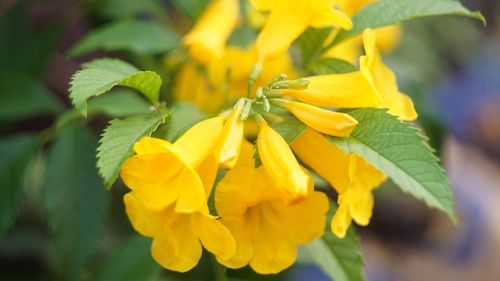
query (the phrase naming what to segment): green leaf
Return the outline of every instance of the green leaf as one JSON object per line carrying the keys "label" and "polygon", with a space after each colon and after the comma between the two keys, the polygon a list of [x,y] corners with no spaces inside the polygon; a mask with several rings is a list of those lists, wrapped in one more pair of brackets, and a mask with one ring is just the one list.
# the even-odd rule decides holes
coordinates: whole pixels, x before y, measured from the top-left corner
{"label": "green leaf", "polygon": [[70,49],[69,54],[72,57],[78,56],[100,49],[108,51],[129,51],[141,55],[148,55],[164,53],[172,49],[178,45],[179,39],[175,33],[164,26],[152,21],[137,21],[126,21],[114,22],[93,31],[88,34],[74,46]]}
{"label": "green leaf", "polygon": [[338,138],[330,137],[329,139],[344,151],[358,154],[386,174],[404,191],[423,201],[429,206],[442,210],[455,221],[454,198],[444,171],[438,163],[438,158],[433,154],[433,150],[426,144],[426,138],[419,134],[419,131],[408,123],[400,121],[394,116],[387,113],[385,109],[360,109],[347,112],[360,122],[348,138]]}
{"label": "green leaf", "polygon": [[100,144],[97,155],[98,159],[97,164],[100,174],[104,179],[105,186],[109,189],[115,181],[118,176],[121,167],[124,161],[133,154],[132,148],[135,142],[144,136],[149,136],[165,119],[165,115],[155,114],[148,114],[129,117],[124,119],[115,119],[111,121],[104,131],[100,140]]}
{"label": "green leaf", "polygon": [[302,250],[307,254],[309,261],[319,266],[332,280],[339,281],[363,281],[365,278],[363,271],[364,264],[362,259],[360,247],[358,238],[353,228],[351,227],[344,238],[339,238],[332,234],[330,230],[326,230],[323,237],[303,246]]}
{"label": "green leaf", "polygon": [[308,66],[308,70],[312,71],[314,74],[319,75],[336,74],[340,74],[352,72],[357,71],[357,67],[347,61],[341,59],[333,58],[323,58],[312,63]]}
{"label": "green leaf", "polygon": [[210,2],[209,0],[172,0],[172,4],[183,14],[189,18],[190,20],[195,21],[202,14],[206,7]]}
{"label": "green leaf", "polygon": [[132,18],[140,16],[149,18],[152,17],[160,18],[165,15],[165,9],[162,4],[160,0],[143,0],[139,1],[135,0],[88,0],[96,9],[98,14],[104,18],[111,19]]}
{"label": "green leaf", "polygon": [[465,8],[459,1],[451,0],[421,0],[417,1],[413,0],[381,0],[364,8],[352,17],[353,27],[351,30],[342,30],[338,33],[331,46],[361,33],[367,28],[377,28],[398,23],[402,21],[430,16],[449,15],[455,15],[471,17],[480,20],[484,23],[486,23],[485,19],[480,12],[472,12]]}
{"label": "green leaf", "polygon": [[86,115],[87,111],[87,100],[91,97],[100,95],[108,91],[113,87],[119,85],[129,87],[139,91],[143,94],[154,104],[158,104],[159,93],[162,82],[160,76],[153,72],[149,71],[140,71],[132,65],[117,59],[98,59],[83,65],[82,69],[73,75],[71,82],[70,93],[70,97],[76,108]]}
{"label": "green leaf", "polygon": [[171,142],[176,140],[186,131],[192,126],[206,118],[207,118],[206,114],[200,111],[197,107],[190,103],[184,103],[180,102],[173,105],[171,112],[168,131],[167,136],[167,140]]}
{"label": "green leaf", "polygon": [[48,214],[48,218],[52,231],[58,256],[66,274],[65,280],[77,280],[81,277],[84,267],[94,251],[97,242],[102,234],[107,216],[110,198],[109,193],[102,187],[102,183],[95,166],[95,152],[97,145],[97,141],[93,133],[81,125],[75,125],[63,130],[51,149],[48,159],[43,190],[43,195]]}
{"label": "green leaf", "polygon": [[16,135],[16,136],[0,139],[0,226],[0,237],[4,232],[12,223],[17,213],[19,202],[23,193],[24,181],[27,168],[33,157],[35,151],[38,144],[35,137],[31,135]]}
{"label": "green leaf", "polygon": [[287,119],[282,122],[276,123],[271,123],[271,127],[277,131],[285,140],[289,144],[296,140],[302,133],[306,130],[307,126],[301,122],[301,121],[290,115],[285,117]]}
{"label": "green leaf", "polygon": [[315,28],[309,28],[298,38],[297,43],[300,49],[303,65],[307,67],[311,62],[321,55],[322,48],[325,41],[329,36],[331,34],[332,28],[323,28],[319,29]]}
{"label": "green leaf", "polygon": [[108,281],[112,280],[129,281],[155,281],[161,272],[161,267],[153,261],[150,251],[151,239],[139,236],[134,236],[117,249],[104,263],[97,272],[95,281]]}
{"label": "green leaf", "polygon": [[16,120],[23,119],[46,113],[58,113],[62,108],[61,103],[51,95],[40,80],[30,75],[18,73],[0,73],[0,120]]}

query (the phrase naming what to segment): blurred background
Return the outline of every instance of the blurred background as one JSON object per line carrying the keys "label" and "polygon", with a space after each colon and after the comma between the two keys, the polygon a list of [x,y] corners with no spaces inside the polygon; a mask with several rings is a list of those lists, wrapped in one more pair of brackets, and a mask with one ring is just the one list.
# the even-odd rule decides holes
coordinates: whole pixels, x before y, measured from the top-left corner
{"label": "blurred background", "polygon": [[[151,69],[161,74],[167,88],[171,83],[171,77],[159,52],[95,51],[83,56],[70,56],[68,51],[90,31],[115,21],[130,18],[153,18],[166,26],[177,26],[171,33],[180,38],[189,29],[208,1],[184,0],[54,0],[36,1],[0,0],[0,194],[0,212],[9,212],[8,204],[20,203],[11,219],[0,218],[0,280],[67,280],[67,267],[80,272],[84,280],[113,280],[131,266],[137,266],[135,276],[125,275],[120,280],[173,280],[214,280],[210,258],[206,255],[195,270],[183,275],[164,271],[150,259],[148,239],[136,236],[124,214],[121,196],[127,191],[119,182],[110,192],[103,191],[72,193],[62,191],[55,196],[67,196],[68,201],[83,205],[69,218],[64,218],[65,208],[61,205],[59,232],[53,233],[47,220],[48,212],[42,198],[47,191],[44,175],[47,161],[47,150],[31,151],[29,142],[35,135],[47,133],[60,114],[71,109],[68,97],[68,86],[71,75],[85,62],[98,57],[120,57],[144,69]],[[500,55],[500,0],[471,0],[463,2],[468,9],[481,11],[489,23],[486,27],[474,20],[447,16],[405,22],[400,45],[384,58],[396,72],[400,88],[414,99],[419,115],[418,124],[424,129],[447,171],[457,200],[459,222],[456,227],[442,214],[402,193],[389,182],[376,191],[376,206],[370,227],[359,229],[368,280],[394,281],[407,280],[499,280],[500,240]],[[249,269],[228,272],[232,280],[329,280],[319,269],[311,265],[297,265],[277,276],[259,277]],[[93,234],[81,233],[67,236],[80,227],[74,220],[83,219],[87,208],[101,213],[102,222],[86,221],[99,229],[95,250],[88,253],[89,261],[78,260],[78,256],[88,251],[87,246],[76,241],[58,241],[79,236],[83,242]],[[88,123],[95,135],[90,141],[89,155],[74,153],[77,161],[90,157],[90,164],[94,163],[93,144],[109,119],[121,114],[102,110]],[[66,175],[63,166],[60,171],[50,171],[58,178],[51,184],[64,184],[73,175]],[[22,157],[12,160],[14,152],[23,150]],[[19,180],[13,174],[26,171],[26,176]],[[8,190],[11,185],[20,186],[16,191]],[[13,160],[16,164],[4,169]]]}

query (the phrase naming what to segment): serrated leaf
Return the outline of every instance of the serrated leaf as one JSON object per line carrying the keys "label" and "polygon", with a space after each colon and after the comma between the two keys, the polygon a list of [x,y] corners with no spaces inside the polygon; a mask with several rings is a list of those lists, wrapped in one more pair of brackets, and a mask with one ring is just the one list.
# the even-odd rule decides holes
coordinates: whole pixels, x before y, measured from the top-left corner
{"label": "serrated leaf", "polygon": [[207,118],[206,114],[200,111],[197,107],[190,103],[179,102],[175,104],[171,107],[171,112],[169,126],[167,134],[167,140],[171,142],[176,140],[186,131],[195,124],[203,119]]}
{"label": "serrated leaf", "polygon": [[84,267],[93,253],[97,242],[102,234],[107,216],[110,198],[109,193],[102,187],[102,183],[95,166],[95,150],[97,146],[97,141],[93,133],[81,125],[74,125],[62,131],[49,153],[43,188],[43,196],[59,260],[66,275],[64,280],[77,280],[81,278]]}
{"label": "serrated leaf", "polygon": [[127,241],[116,250],[101,266],[96,275],[95,281],[108,281],[112,280],[129,281],[152,281],[157,279],[157,277],[161,272],[161,267],[152,259],[150,251],[151,244],[151,240],[148,238],[140,236],[134,236]]}
{"label": "serrated leaf", "polygon": [[455,221],[454,198],[444,171],[438,163],[438,158],[433,154],[433,150],[426,144],[426,138],[419,134],[419,131],[408,123],[400,121],[394,116],[387,113],[385,109],[360,109],[347,112],[360,122],[348,138],[336,138],[332,137],[328,139],[344,151],[356,153],[389,176],[402,190],[425,202],[429,206],[443,211]]}
{"label": "serrated leaf", "polygon": [[367,28],[377,28],[398,23],[402,21],[430,16],[447,15],[454,15],[471,17],[480,20],[485,23],[485,19],[480,12],[472,12],[465,8],[459,1],[453,0],[382,0],[365,7],[352,17],[353,27],[351,30],[341,30],[333,41],[333,45],[362,33]]}
{"label": "serrated leaf", "polygon": [[90,62],[83,65],[81,70],[74,74],[71,81],[70,93],[70,97],[75,107],[85,115],[87,111],[87,100],[92,97],[100,95],[108,91],[115,86],[120,85],[132,88],[142,93],[154,104],[158,104],[159,93],[162,82],[160,76],[153,72],[149,71],[140,71],[132,65],[117,59],[109,59],[98,59]]}
{"label": "serrated leaf", "polygon": [[179,38],[174,32],[159,24],[152,21],[137,21],[126,21],[114,22],[93,31],[88,34],[74,46],[70,49],[69,54],[72,57],[78,56],[100,49],[108,51],[129,51],[141,55],[148,55],[164,53],[177,46],[179,42]]}
{"label": "serrated leaf", "polygon": [[357,71],[356,66],[349,62],[341,59],[333,58],[323,58],[312,63],[308,66],[308,70],[312,71],[313,73],[317,75],[340,74],[352,72]]}
{"label": "serrated leaf", "polygon": [[123,119],[115,119],[109,122],[99,142],[100,144],[97,150],[97,155],[98,159],[97,164],[100,174],[104,179],[105,187],[109,189],[115,181],[118,176],[121,166],[126,159],[132,155],[132,149],[135,142],[144,136],[149,136],[165,120],[165,116],[160,114],[149,114],[145,115],[134,116]]}
{"label": "serrated leaf", "polygon": [[19,202],[23,193],[24,181],[26,170],[32,158],[38,144],[34,135],[17,135],[16,136],[0,139],[0,226],[0,236],[12,223],[17,213]]}

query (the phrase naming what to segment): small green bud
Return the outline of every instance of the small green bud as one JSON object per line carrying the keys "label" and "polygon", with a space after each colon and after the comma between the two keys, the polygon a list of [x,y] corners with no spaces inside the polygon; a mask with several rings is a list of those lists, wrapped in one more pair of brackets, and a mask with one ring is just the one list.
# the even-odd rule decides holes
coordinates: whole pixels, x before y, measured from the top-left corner
{"label": "small green bud", "polygon": [[309,83],[309,80],[301,78],[300,79],[279,81],[275,83],[271,86],[271,89],[291,89],[302,90],[307,88]]}

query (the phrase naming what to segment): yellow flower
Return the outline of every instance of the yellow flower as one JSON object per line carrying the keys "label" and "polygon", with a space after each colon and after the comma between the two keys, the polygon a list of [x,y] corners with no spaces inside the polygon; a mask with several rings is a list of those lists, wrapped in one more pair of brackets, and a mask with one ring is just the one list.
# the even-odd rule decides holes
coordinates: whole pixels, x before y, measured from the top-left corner
{"label": "yellow flower", "polygon": [[257,39],[258,63],[261,64],[266,61],[274,59],[285,53],[293,41],[310,26],[318,28],[332,26],[339,26],[349,30],[352,26],[350,19],[345,14],[333,8],[334,0],[285,0],[261,1],[251,1],[255,8],[264,11],[270,11],[268,19]]}
{"label": "yellow flower", "polygon": [[232,169],[236,163],[241,149],[241,144],[243,139],[244,133],[244,122],[241,118],[241,103],[238,103],[225,122],[222,134],[219,147],[217,149],[218,159],[219,165],[228,169]]}
{"label": "yellow flower", "polygon": [[236,243],[236,254],[227,260],[218,256],[217,261],[230,268],[240,268],[248,264],[257,272],[261,274],[268,274],[277,273],[292,265],[296,258],[298,245],[307,243],[319,237],[323,234],[328,201],[325,195],[319,192],[314,192],[306,199],[294,205],[285,205],[280,198],[279,190],[273,184],[266,171],[262,166],[257,169],[253,167],[252,153],[244,152],[252,149],[252,145],[246,142],[238,163],[234,169],[229,171],[219,183],[216,189],[215,199],[217,211],[222,218],[221,222],[226,225],[234,236]]}
{"label": "yellow flower", "polygon": [[378,170],[358,156],[350,153],[348,165],[349,185],[345,191],[339,194],[338,201],[339,206],[331,222],[331,230],[339,237],[344,237],[352,220],[358,224],[364,226],[368,225],[371,217],[374,204],[374,200],[372,190],[376,188],[385,180],[386,176]]}
{"label": "yellow flower", "polygon": [[359,107],[379,107],[388,108],[390,113],[397,116],[403,120],[413,120],[417,118],[417,114],[414,108],[412,100],[407,96],[399,92],[395,75],[383,62],[376,46],[375,35],[371,29],[366,29],[363,34],[363,41],[366,54],[360,58],[360,71],[343,74],[337,74],[313,76],[304,78],[310,82],[307,89],[300,90],[292,89],[281,90],[282,95],[290,96],[307,103],[319,106],[348,108]]}
{"label": "yellow flower", "polygon": [[376,40],[374,32],[370,29],[366,29],[363,33],[363,41],[366,55],[360,59],[360,64],[361,70],[372,75],[375,87],[381,97],[382,102],[381,107],[388,108],[390,113],[397,116],[401,119],[410,121],[416,119],[417,115],[411,99],[407,96],[399,91],[397,84],[395,75],[391,69],[384,64],[380,55],[379,51],[376,46]]}
{"label": "yellow flower", "polygon": [[225,43],[238,23],[239,17],[239,0],[213,0],[209,5],[193,28],[183,39],[184,45],[188,47],[191,55],[194,58],[199,62],[205,64],[215,59],[221,58],[224,52]]}
{"label": "yellow flower", "polygon": [[285,104],[283,106],[305,124],[318,131],[329,135],[343,137],[349,136],[353,129],[358,123],[356,119],[347,114],[328,110],[304,103],[282,100]]}
{"label": "yellow flower", "polygon": [[[224,117],[220,116],[202,121],[191,128],[173,144],[163,140],[154,138],[143,138],[134,145],[135,155],[128,159],[121,168],[121,176],[124,182],[142,201],[145,207],[151,210],[161,210],[175,202],[175,211],[186,213],[194,212],[202,208],[205,203],[206,190],[203,184],[213,179],[206,180],[214,172],[205,172],[216,170],[216,163],[213,156],[214,151],[219,141],[223,128]],[[198,173],[198,168],[205,175],[202,179]]]}
{"label": "yellow flower", "polygon": [[[234,255],[235,251],[235,242],[233,237],[227,228],[218,220],[214,217],[208,214],[208,209],[205,204],[201,210],[191,213],[179,213],[175,211],[173,206],[168,206],[163,209],[153,211],[146,207],[135,191],[132,191],[124,196],[124,200],[127,214],[135,230],[145,236],[153,238],[153,242],[151,248],[152,255],[155,260],[164,267],[174,271],[185,272],[193,268],[198,262],[202,254],[202,246],[220,259],[227,259]],[[162,167],[166,170],[168,167]]]}
{"label": "yellow flower", "polygon": [[311,179],[298,163],[290,148],[281,135],[270,127],[265,122],[259,123],[258,144],[259,155],[266,171],[276,184],[278,189],[282,192],[282,198],[287,204],[292,204],[305,198],[310,192],[309,186]]}
{"label": "yellow flower", "polygon": [[[206,112],[211,113],[217,112],[232,102],[237,98],[246,96],[247,92],[248,77],[257,58],[256,48],[253,46],[246,48],[241,48],[234,46],[228,46],[225,51],[221,59],[212,61],[206,65],[204,69],[193,62],[188,62],[181,66],[180,70],[176,77],[173,93],[177,101],[186,101],[194,103],[196,106]],[[255,82],[255,87],[262,86],[274,77],[282,73],[286,73],[291,78],[296,77],[296,71],[293,66],[291,57],[285,53],[277,59],[264,64],[265,67],[258,78]]]}
{"label": "yellow flower", "polygon": [[296,155],[308,166],[323,178],[329,182],[339,195],[338,201],[339,207],[332,220],[331,229],[338,237],[344,237],[347,230],[352,220],[359,224],[364,226],[368,224],[371,217],[374,202],[373,199],[372,190],[379,186],[386,178],[384,174],[368,163],[362,158],[354,154],[345,154],[336,145],[329,143],[325,136],[309,128],[291,144],[291,146]]}

